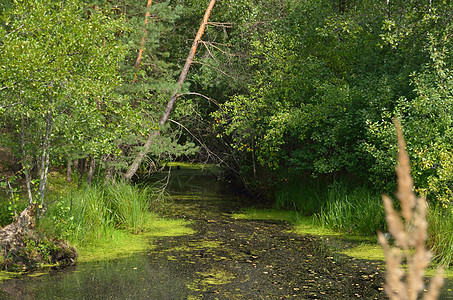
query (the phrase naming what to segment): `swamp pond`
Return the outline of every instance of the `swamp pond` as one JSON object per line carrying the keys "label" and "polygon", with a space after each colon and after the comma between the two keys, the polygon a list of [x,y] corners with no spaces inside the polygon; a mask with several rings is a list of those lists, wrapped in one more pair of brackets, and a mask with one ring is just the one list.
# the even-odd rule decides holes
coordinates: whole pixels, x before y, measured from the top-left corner
{"label": "swamp pond", "polygon": [[[287,222],[276,220],[234,218],[234,213],[255,205],[249,200],[236,196],[229,185],[216,179],[210,172],[187,168],[172,171],[168,187],[173,199],[165,212],[168,217],[187,219],[195,233],[176,237],[163,237],[150,241],[150,251],[138,253],[126,258],[101,262],[81,262],[76,266],[38,276],[23,276],[0,283],[0,299],[358,299],[384,299],[382,261],[353,258],[333,251],[321,237],[295,234]],[[441,299],[452,299],[451,283],[447,281]],[[351,241],[344,246],[350,247]]]}

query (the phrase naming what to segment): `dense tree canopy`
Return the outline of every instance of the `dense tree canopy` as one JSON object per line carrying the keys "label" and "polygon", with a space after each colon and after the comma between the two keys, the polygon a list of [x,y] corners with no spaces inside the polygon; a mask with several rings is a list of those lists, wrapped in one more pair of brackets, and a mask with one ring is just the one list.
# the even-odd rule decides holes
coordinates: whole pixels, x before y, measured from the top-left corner
{"label": "dense tree canopy", "polygon": [[215,113],[219,129],[231,139],[231,144],[236,150],[249,153],[248,157],[279,176],[306,174],[314,176],[325,174],[350,174],[367,179],[377,187],[390,189],[389,181],[393,183],[396,147],[393,120],[396,116],[402,120],[414,166],[414,174],[419,191],[448,203],[451,196],[450,100],[450,63],[451,5],[445,3],[434,5],[430,2],[392,1],[377,3],[370,1],[285,1],[283,16],[270,22],[266,31],[258,34],[251,40],[250,67],[254,72],[247,93],[237,94],[223,105],[223,110]]}
{"label": "dense tree canopy", "polygon": [[[0,36],[0,95],[2,116],[4,121],[3,139],[20,160],[27,175],[42,173],[48,166],[87,157],[101,165],[106,175],[125,170],[152,131],[158,129],[162,133],[153,143],[148,155],[150,165],[164,157],[168,159],[198,153],[198,158],[224,163],[239,173],[247,184],[254,183],[256,187],[269,187],[283,178],[307,175],[314,177],[351,175],[383,188],[392,189],[396,148],[393,118],[400,118],[408,143],[408,150],[414,165],[414,176],[420,193],[446,204],[450,202],[453,187],[451,65],[452,4],[447,1],[357,1],[307,0],[219,1],[212,14],[169,124],[160,129],[157,123],[174,88],[208,1],[67,1],[56,4],[17,0],[4,2],[1,7]],[[38,177],[45,182],[45,175]]]}

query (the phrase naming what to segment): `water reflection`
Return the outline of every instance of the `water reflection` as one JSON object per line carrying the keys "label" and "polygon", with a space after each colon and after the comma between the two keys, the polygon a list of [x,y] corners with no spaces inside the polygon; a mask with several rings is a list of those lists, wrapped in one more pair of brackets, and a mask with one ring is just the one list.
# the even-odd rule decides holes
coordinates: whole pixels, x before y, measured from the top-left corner
{"label": "water reflection", "polygon": [[9,281],[0,285],[3,292],[0,296],[4,299],[125,299],[186,299],[188,295],[185,283],[190,274],[185,274],[184,270],[175,270],[175,265],[167,261],[153,261],[147,254],[138,254],[126,259],[97,263],[83,263],[73,269],[49,274],[38,277],[26,277]]}

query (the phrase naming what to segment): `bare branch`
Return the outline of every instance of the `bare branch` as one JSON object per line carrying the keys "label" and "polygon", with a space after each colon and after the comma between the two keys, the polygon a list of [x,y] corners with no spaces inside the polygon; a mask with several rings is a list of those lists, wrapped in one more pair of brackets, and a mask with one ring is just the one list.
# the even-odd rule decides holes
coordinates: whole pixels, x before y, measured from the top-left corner
{"label": "bare branch", "polygon": [[233,23],[227,23],[213,22],[209,22],[206,24],[216,26],[216,27],[231,28],[233,27]]}
{"label": "bare branch", "polygon": [[202,97],[213,103],[217,106],[222,110],[221,105],[215,100],[202,94],[194,92],[190,92],[186,93],[178,94],[178,98],[179,96],[188,95],[194,95]]}
{"label": "bare branch", "polygon": [[235,77],[231,75],[230,75],[218,68],[208,64],[197,61],[193,61],[193,63],[195,63],[206,66],[215,70],[223,74],[224,75],[233,79],[235,79]]}
{"label": "bare branch", "polygon": [[16,106],[22,104],[22,102],[18,102],[20,103],[13,103],[8,105],[2,106],[0,106],[0,108],[4,109]]}
{"label": "bare branch", "polygon": [[21,25],[17,28],[9,33],[4,36],[7,37],[16,31],[17,31],[26,25],[24,24]]}
{"label": "bare branch", "polygon": [[152,0],[148,0],[147,3],[143,31],[142,39],[141,39],[139,52],[137,58],[135,65],[135,73],[133,83],[135,83],[137,79],[137,74],[139,70],[142,57],[144,49],[144,45],[146,40],[147,32],[147,27],[148,21],[150,14],[150,10],[149,10],[152,4]]}
{"label": "bare branch", "polygon": [[186,131],[199,143],[201,147],[205,149],[209,156],[210,155],[211,155],[217,158],[221,164],[223,162],[223,158],[222,160],[218,155],[213,152],[199,139],[188,129],[183,125],[175,120],[169,119],[169,121],[174,123],[178,125],[178,126],[182,128]]}
{"label": "bare branch", "polygon": [[[209,52],[210,53],[211,53],[208,47],[206,46],[210,46],[218,50],[222,53],[230,56],[234,56],[234,55],[225,51],[219,47],[213,44],[212,42],[200,41],[205,47]],[[227,45],[226,47],[228,47]]]}
{"label": "bare branch", "polygon": [[203,44],[203,47],[204,45],[207,51],[208,51],[209,55],[215,62],[219,63],[218,61],[212,53],[209,48],[210,47],[207,47],[206,43],[203,42],[203,41],[199,41]]}

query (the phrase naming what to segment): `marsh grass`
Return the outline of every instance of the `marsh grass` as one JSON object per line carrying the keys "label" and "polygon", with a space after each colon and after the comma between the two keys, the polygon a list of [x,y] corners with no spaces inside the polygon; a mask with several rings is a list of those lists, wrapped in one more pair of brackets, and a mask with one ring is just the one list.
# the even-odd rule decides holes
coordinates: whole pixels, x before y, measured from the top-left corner
{"label": "marsh grass", "polygon": [[353,185],[342,181],[338,181],[329,185],[325,184],[320,187],[316,185],[297,183],[293,183],[278,190],[275,195],[276,199],[274,206],[278,209],[286,209],[296,211],[302,216],[312,216],[315,223],[324,228],[335,231],[358,235],[375,235],[376,230],[385,230],[385,217],[381,199],[379,194],[364,186],[358,187],[350,187]]}
{"label": "marsh grass", "polygon": [[428,213],[428,219],[429,223],[428,228],[428,237],[427,244],[433,254],[433,262],[439,265],[448,266],[452,264],[453,260],[453,211],[437,206],[430,206]]}
{"label": "marsh grass", "polygon": [[151,205],[152,193],[150,188],[146,187],[140,189],[130,184],[121,183],[119,184],[106,186],[106,190],[107,200],[110,201],[115,226],[123,228],[135,234],[137,234],[146,229],[150,219],[152,217],[150,213]]}
{"label": "marsh grass", "polygon": [[154,198],[154,191],[150,188],[140,188],[134,185],[123,183],[114,183],[116,184],[97,185],[89,186],[66,195],[64,199],[57,199],[49,208],[45,218],[39,222],[39,226],[43,231],[48,232],[58,237],[66,239],[76,245],[87,245],[91,243],[97,243],[104,239],[113,239],[118,235],[116,231],[120,230],[124,230],[132,234],[137,234],[144,231],[149,230],[151,222],[157,217],[151,210]]}
{"label": "marsh grass", "polygon": [[338,183],[333,185],[329,188],[320,212],[314,216],[320,225],[329,229],[352,234],[365,235],[374,235],[377,230],[385,230],[385,219],[383,207],[379,196],[365,187],[361,187],[353,189],[348,189],[344,184]]}
{"label": "marsh grass", "polygon": [[322,203],[322,194],[313,186],[308,184],[304,184],[300,182],[293,182],[276,191],[275,194],[275,198],[274,207],[278,209],[294,210],[298,212],[303,215],[312,215],[320,210]]}

